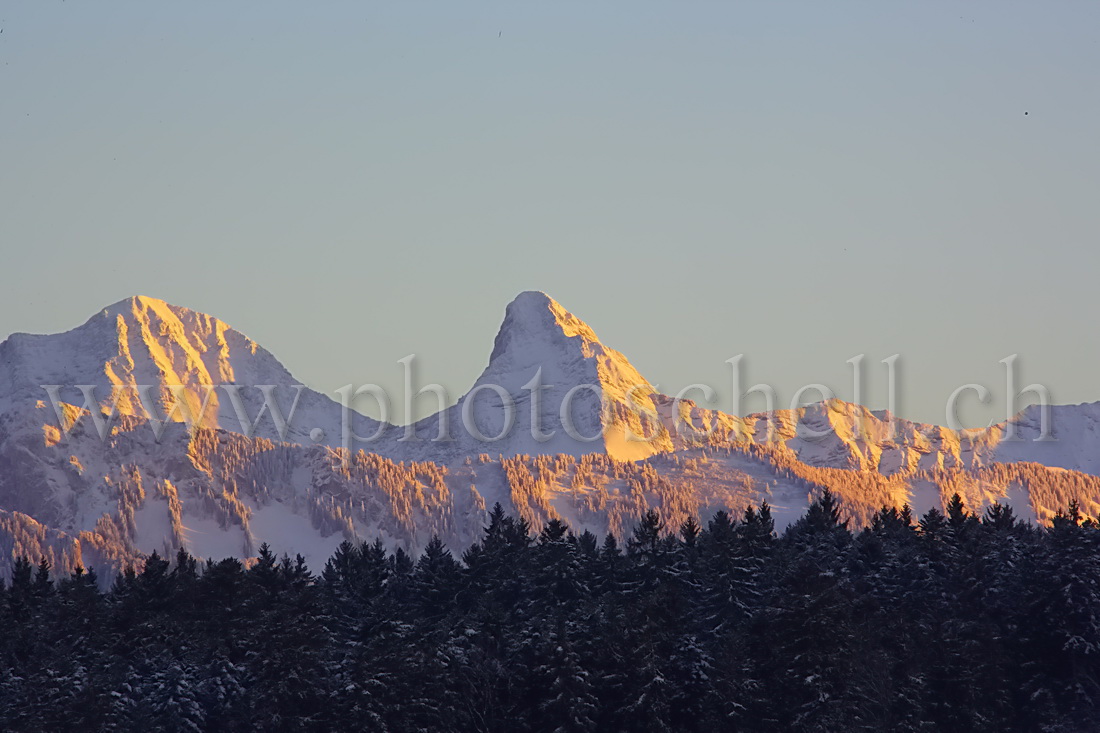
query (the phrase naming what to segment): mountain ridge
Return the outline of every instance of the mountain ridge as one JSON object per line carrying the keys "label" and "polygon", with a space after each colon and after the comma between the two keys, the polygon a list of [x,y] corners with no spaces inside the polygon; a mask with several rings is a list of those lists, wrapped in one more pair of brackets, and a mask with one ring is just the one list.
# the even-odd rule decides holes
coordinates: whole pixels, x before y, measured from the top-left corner
{"label": "mountain ridge", "polygon": [[[387,545],[416,552],[434,534],[462,546],[477,536],[488,508],[498,502],[539,528],[554,518],[593,532],[623,534],[647,509],[658,508],[671,523],[769,501],[782,528],[825,488],[836,491],[857,526],[882,506],[941,507],[952,492],[960,492],[976,510],[995,501],[1013,503],[1019,515],[1043,522],[1074,499],[1090,517],[1100,515],[1100,410],[1100,403],[1051,408],[1056,442],[1039,442],[1040,417],[1029,407],[1012,419],[1022,441],[1007,442],[1005,424],[966,433],[895,418],[838,399],[741,418],[656,392],[625,356],[601,342],[594,329],[543,292],[527,291],[508,304],[484,371],[456,405],[410,426],[385,425],[342,409],[337,401],[303,386],[295,423],[282,433],[270,417],[254,431],[244,424],[259,414],[264,396],[247,391],[258,381],[291,391],[297,383],[288,369],[261,346],[215,317],[139,295],[106,307],[76,328],[54,335],[14,334],[0,344],[0,574],[16,556],[46,557],[64,570],[87,564],[107,575],[144,554],[186,547],[201,556],[250,556],[261,542],[321,560],[340,540],[382,538]],[[150,384],[159,403],[152,415],[136,397],[125,403],[102,435],[74,384],[95,384],[98,397]],[[217,399],[201,420],[165,419],[172,379],[190,388],[214,387]],[[468,431],[446,442],[433,441],[440,419],[461,428],[465,409],[475,430],[493,436],[503,425],[501,404],[509,400],[515,405],[515,430],[498,441],[482,441]],[[380,432],[377,442],[343,444],[344,417],[358,436]],[[41,385],[58,384],[60,421]],[[230,399],[240,381],[245,421]]]}

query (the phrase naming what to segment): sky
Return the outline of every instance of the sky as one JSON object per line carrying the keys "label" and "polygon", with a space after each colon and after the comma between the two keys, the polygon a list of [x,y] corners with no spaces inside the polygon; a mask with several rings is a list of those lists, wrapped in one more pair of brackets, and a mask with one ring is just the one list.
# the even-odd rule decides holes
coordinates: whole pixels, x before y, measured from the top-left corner
{"label": "sky", "polygon": [[1018,384],[1042,383],[1058,404],[1100,400],[1096,321],[1100,223],[1100,4],[1083,2],[577,3],[142,2],[8,0],[0,15],[0,333],[65,331],[126,296],[144,294],[215,315],[264,345],[306,384],[329,393],[346,384],[378,383],[400,395],[402,357],[416,353],[417,380],[442,383],[456,400],[484,368],[505,306],[520,290],[544,290],[581,318],[665,393],[703,382],[718,390],[712,407],[729,410],[732,377],[726,360],[743,353],[744,384],[769,383],[785,406],[803,384],[822,383],[849,401],[855,396],[848,359],[864,353],[864,404],[887,406],[885,358],[898,353],[898,414],[942,425],[947,398],[960,385],[980,382],[993,394],[986,406],[966,397],[959,415],[970,426],[1004,418],[1008,406],[1002,358],[1018,353]]}

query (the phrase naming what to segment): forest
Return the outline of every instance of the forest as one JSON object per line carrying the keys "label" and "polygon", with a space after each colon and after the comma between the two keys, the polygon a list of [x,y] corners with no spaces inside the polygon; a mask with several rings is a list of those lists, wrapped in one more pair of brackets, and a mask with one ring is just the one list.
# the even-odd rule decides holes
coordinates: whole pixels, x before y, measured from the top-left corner
{"label": "forest", "polygon": [[258,558],[199,561],[182,550],[171,559],[153,555],[107,584],[83,569],[61,577],[19,558],[0,595],[0,730],[278,731],[315,730],[410,731],[1081,731],[1100,729],[1100,528],[1072,503],[1046,527],[1020,521],[1006,505],[994,504],[975,517],[957,494],[947,507],[915,518],[907,508],[880,510],[865,529],[851,530],[835,495],[823,490],[799,521],[777,535],[766,503],[735,517],[719,511],[703,525],[692,519],[667,527],[657,511],[648,511],[623,540],[574,532],[552,519],[540,530],[494,506],[478,543],[452,551],[435,538],[418,557],[374,543],[344,542],[321,569],[261,547]]}

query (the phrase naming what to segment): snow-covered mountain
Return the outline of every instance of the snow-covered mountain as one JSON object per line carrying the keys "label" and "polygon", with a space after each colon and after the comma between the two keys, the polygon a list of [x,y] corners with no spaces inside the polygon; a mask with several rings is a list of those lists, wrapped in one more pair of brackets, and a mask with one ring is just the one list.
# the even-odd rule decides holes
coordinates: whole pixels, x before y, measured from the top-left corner
{"label": "snow-covered mountain", "polygon": [[[509,304],[494,343],[489,362],[471,389],[452,407],[415,425],[418,438],[432,443],[428,457],[448,459],[481,453],[509,456],[528,454],[606,454],[620,460],[634,460],[672,449],[672,442],[661,426],[654,401],[655,391],[622,354],[602,344],[593,329],[544,293],[534,291],[521,293]],[[446,426],[452,441],[437,441],[441,424]]]}
{"label": "snow-covered mountain", "polygon": [[[56,397],[79,408],[87,403],[87,388],[104,413],[152,418],[155,422],[190,422],[200,426],[289,441],[335,443],[341,431],[341,407],[332,398],[302,386],[274,356],[253,341],[217,318],[145,296],[135,296],[108,306],[77,328],[57,335],[13,334],[0,345],[0,415],[19,414],[51,398],[44,385],[57,385]],[[354,412],[354,427],[359,435],[370,435],[378,428],[378,422]],[[269,396],[279,410],[264,404]],[[283,430],[279,418],[291,418]]]}
{"label": "snow-covered mountain", "polygon": [[[879,506],[909,503],[921,513],[958,491],[975,510],[993,501],[1009,502],[1021,514],[1043,522],[1075,498],[1089,515],[1100,515],[1100,404],[1056,407],[1050,413],[1056,441],[1039,441],[1038,407],[982,432],[960,432],[898,419],[837,400],[742,419],[657,393],[622,354],[603,344],[592,328],[542,292],[525,292],[508,305],[484,372],[458,404],[413,426],[417,440],[403,440],[405,427],[381,425],[298,383],[272,354],[216,318],[146,297],[134,297],[106,308],[72,331],[54,335],[14,334],[0,345],[0,572],[18,555],[50,558],[60,570],[86,565],[108,574],[148,553],[186,547],[201,557],[250,556],[264,540],[280,551],[302,552],[316,568],[343,538],[374,539],[416,551],[435,533],[459,548],[478,536],[487,508],[497,501],[538,527],[553,517],[598,533],[623,532],[648,509],[655,506],[673,527],[688,516],[706,518],[719,508],[740,511],[752,502],[769,501],[781,526],[799,516],[814,493],[828,487],[840,495],[849,518],[864,523]],[[357,435],[381,434],[376,442],[342,448],[345,417]],[[273,419],[269,397],[289,424]],[[507,405],[512,405],[512,429],[505,432]],[[447,426],[449,440],[437,440],[441,423]],[[105,420],[117,396],[116,418]],[[1022,440],[1005,440],[1010,426]]]}

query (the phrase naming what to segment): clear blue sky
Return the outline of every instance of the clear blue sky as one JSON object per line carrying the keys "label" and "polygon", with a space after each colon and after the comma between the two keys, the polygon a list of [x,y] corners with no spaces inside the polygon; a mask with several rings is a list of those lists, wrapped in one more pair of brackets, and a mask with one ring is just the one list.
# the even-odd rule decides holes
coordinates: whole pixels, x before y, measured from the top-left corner
{"label": "clear blue sky", "polygon": [[847,359],[864,352],[873,371],[864,402],[884,405],[880,359],[901,352],[902,415],[942,423],[945,397],[963,382],[982,382],[994,390],[995,404],[962,412],[971,424],[1004,414],[1001,357],[1019,352],[1025,382],[1043,381],[1059,402],[1099,401],[1096,280],[1100,272],[1100,3],[1039,3],[516,3],[31,2],[0,5],[0,332],[64,330],[128,294],[148,294],[216,315],[266,345],[303,381],[327,392],[349,382],[400,385],[399,357],[416,352],[423,376],[461,393],[483,368],[505,304],[521,289],[544,289],[585,320],[666,392],[696,381],[714,384],[728,406],[728,357],[745,353],[748,380],[773,383],[785,402],[806,382],[824,382],[850,400]]}

